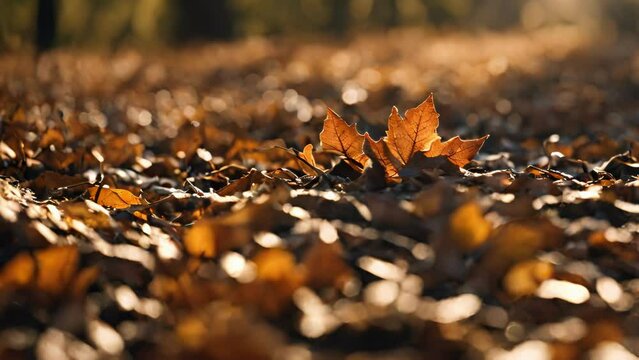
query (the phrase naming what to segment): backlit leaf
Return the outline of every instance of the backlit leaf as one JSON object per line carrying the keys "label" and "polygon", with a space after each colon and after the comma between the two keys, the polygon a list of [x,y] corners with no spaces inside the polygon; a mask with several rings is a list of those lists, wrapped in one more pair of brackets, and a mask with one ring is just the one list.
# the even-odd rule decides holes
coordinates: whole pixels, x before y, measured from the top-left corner
{"label": "backlit leaf", "polygon": [[478,139],[462,140],[458,135],[444,142],[442,142],[438,139],[432,143],[431,148],[427,151],[425,151],[425,155],[429,157],[445,156],[454,164],[462,167],[472,160],[489,136],[487,135]]}
{"label": "backlit leaf", "polygon": [[392,155],[389,154],[389,150],[387,144],[382,140],[376,141],[372,139],[368,133],[366,133],[365,136],[367,144],[369,145],[374,156],[377,159],[384,169],[386,178],[393,178],[398,176],[398,171],[396,166],[393,160]]}
{"label": "backlit leaf", "polygon": [[323,129],[320,134],[321,145],[325,150],[338,152],[345,156],[349,159],[355,161],[362,169],[369,158],[363,153],[364,135],[359,134],[354,124],[349,126],[342,118],[330,109],[328,109]]}
{"label": "backlit leaf", "polygon": [[404,166],[416,152],[428,149],[434,141],[439,139],[436,130],[439,124],[439,115],[436,111],[434,105],[432,93],[427,99],[415,108],[410,109],[406,111],[404,120],[401,118],[396,107],[392,108],[391,114],[388,119],[388,127],[387,136],[385,140],[391,152]]}
{"label": "backlit leaf", "polygon": [[304,148],[302,152],[297,155],[306,162],[298,160],[299,165],[305,173],[312,176],[318,176],[317,164],[315,158],[313,154],[313,144],[307,144]]}
{"label": "backlit leaf", "polygon": [[125,209],[135,205],[142,205],[143,203],[141,199],[130,192],[130,191],[122,189],[115,189],[96,186],[88,189],[91,200],[103,206],[115,209]]}

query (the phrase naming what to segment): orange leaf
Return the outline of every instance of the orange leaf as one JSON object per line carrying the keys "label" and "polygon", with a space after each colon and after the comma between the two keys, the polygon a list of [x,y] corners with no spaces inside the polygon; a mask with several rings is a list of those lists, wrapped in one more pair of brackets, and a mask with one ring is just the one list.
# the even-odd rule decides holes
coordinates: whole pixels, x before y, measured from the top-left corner
{"label": "orange leaf", "polygon": [[374,156],[384,168],[386,178],[392,178],[398,176],[398,171],[393,161],[392,155],[389,156],[389,151],[388,147],[385,142],[380,139],[379,141],[374,141],[367,132],[365,136],[367,144],[369,145]]}
{"label": "orange leaf", "polygon": [[140,198],[128,191],[123,189],[114,189],[102,187],[98,194],[99,187],[96,186],[88,189],[90,199],[103,206],[104,206],[116,209],[125,209],[135,205],[141,205],[143,204]]}
{"label": "orange leaf", "polygon": [[[316,161],[313,154],[313,144],[307,144],[304,148],[302,152],[298,153],[298,155],[301,159],[305,160],[308,164],[304,163],[304,161],[298,161],[299,165],[306,174],[313,176],[319,175],[317,170],[314,169],[318,167],[317,166]],[[307,165],[310,164],[311,166]]]}
{"label": "orange leaf", "polygon": [[0,274],[0,288],[31,288],[53,295],[59,295],[66,289],[74,276],[78,267],[79,255],[77,247],[73,245],[65,245],[67,246],[52,247],[36,251],[33,255],[25,252],[19,254],[13,258],[10,262],[5,265]]}
{"label": "orange leaf", "polygon": [[323,129],[320,134],[320,138],[321,144],[324,150],[335,151],[340,153],[359,164],[363,168],[368,160],[368,157],[363,153],[364,136],[359,134],[354,124],[349,126],[342,118],[330,109],[328,108],[326,120],[325,118]]}
{"label": "orange leaf", "polygon": [[388,119],[388,127],[387,136],[385,140],[391,153],[404,165],[407,164],[410,159],[416,152],[428,149],[433,142],[439,139],[436,130],[439,124],[439,115],[435,110],[432,93],[427,99],[415,108],[407,110],[405,114],[405,119],[401,118],[396,107],[393,107],[391,114]]}
{"label": "orange leaf", "polygon": [[208,258],[215,256],[217,248],[216,243],[216,239],[214,227],[211,222],[203,221],[198,222],[192,227],[187,230],[184,236],[184,243],[187,253],[194,256],[202,256]]}
{"label": "orange leaf", "polygon": [[461,167],[467,164],[477,153],[481,148],[489,135],[477,139],[462,140],[458,135],[444,142],[442,142],[438,139],[432,143],[431,147],[428,151],[424,152],[427,157],[445,156],[454,164]]}
{"label": "orange leaf", "polygon": [[475,202],[469,202],[456,209],[451,215],[449,221],[449,228],[450,236],[457,246],[464,250],[472,250],[482,245],[488,238],[492,231],[492,224],[484,218],[483,212],[480,206]]}
{"label": "orange leaf", "polygon": [[547,262],[535,259],[533,259],[517,263],[511,267],[506,274],[503,280],[503,285],[508,294],[515,298],[534,294],[541,283],[553,276],[554,270],[553,265]]}

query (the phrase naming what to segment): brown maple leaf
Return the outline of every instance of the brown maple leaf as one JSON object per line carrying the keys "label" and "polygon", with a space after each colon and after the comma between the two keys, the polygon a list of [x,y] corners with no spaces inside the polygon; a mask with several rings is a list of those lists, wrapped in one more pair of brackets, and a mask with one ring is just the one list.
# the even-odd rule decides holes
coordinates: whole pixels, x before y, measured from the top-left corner
{"label": "brown maple leaf", "polygon": [[415,108],[410,109],[406,111],[404,120],[401,118],[396,107],[392,108],[391,114],[388,119],[388,129],[385,141],[392,153],[404,166],[416,152],[428,149],[433,142],[439,139],[436,130],[439,124],[439,115],[435,110],[432,93],[427,99]]}
{"label": "brown maple leaf", "polygon": [[342,118],[329,108],[327,112],[327,116],[324,123],[323,129],[320,134],[320,141],[323,148],[328,151],[335,151],[345,156],[346,158],[355,162],[363,169],[368,161],[368,157],[363,153],[364,135],[359,134],[354,124],[349,126]]}
{"label": "brown maple leaf", "polygon": [[388,129],[385,136],[377,141],[373,140],[368,133],[362,135],[358,133],[354,125],[348,126],[341,117],[329,109],[320,138],[324,149],[337,152],[361,165],[360,171],[366,165],[368,157],[363,150],[364,141],[369,146],[368,155],[374,157],[384,169],[387,181],[395,180],[400,177],[401,170],[406,168],[410,161],[416,154],[421,152],[425,157],[445,157],[452,164],[461,167],[467,164],[478,152],[489,135],[476,139],[462,140],[458,135],[444,142],[437,133],[437,128],[439,124],[439,115],[435,109],[432,93],[426,100],[416,107],[407,110],[403,119],[400,115],[397,108],[393,107],[388,120]]}
{"label": "brown maple leaf", "polygon": [[458,166],[462,167],[468,163],[475,156],[489,136],[489,134],[477,139],[462,140],[458,135],[444,142],[442,142],[438,139],[434,142],[429,150],[424,152],[425,155],[429,157],[442,156],[446,156],[450,162]]}
{"label": "brown maple leaf", "polygon": [[388,147],[386,143],[381,139],[377,141],[373,140],[367,132],[365,137],[367,144],[371,147],[372,154],[375,158],[383,167],[385,172],[385,176],[387,179],[397,177],[398,175],[398,170],[392,155],[390,155]]}

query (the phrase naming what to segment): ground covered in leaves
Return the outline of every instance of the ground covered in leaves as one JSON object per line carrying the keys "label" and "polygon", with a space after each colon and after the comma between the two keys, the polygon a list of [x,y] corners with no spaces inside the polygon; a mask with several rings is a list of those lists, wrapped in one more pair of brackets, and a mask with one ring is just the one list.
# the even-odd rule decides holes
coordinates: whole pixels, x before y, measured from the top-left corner
{"label": "ground covered in leaves", "polygon": [[165,52],[120,51],[110,55],[60,49],[35,59],[16,54],[0,56],[0,355],[3,359],[192,358],[231,359],[370,359],[636,358],[639,348],[639,44],[634,40],[607,41],[567,27],[524,34],[436,35],[404,30],[384,35],[363,35],[341,43],[258,39]]}

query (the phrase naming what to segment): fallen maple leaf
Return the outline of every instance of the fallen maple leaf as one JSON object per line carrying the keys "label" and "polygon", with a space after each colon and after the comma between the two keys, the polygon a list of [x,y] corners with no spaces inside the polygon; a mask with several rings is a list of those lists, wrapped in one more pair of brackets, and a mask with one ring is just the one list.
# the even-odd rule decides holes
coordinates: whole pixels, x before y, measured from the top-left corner
{"label": "fallen maple leaf", "polygon": [[431,147],[428,151],[424,152],[426,156],[430,157],[441,156],[446,156],[450,162],[458,166],[462,167],[468,163],[475,156],[489,136],[490,135],[486,135],[478,139],[462,140],[458,135],[444,142],[442,142],[438,139],[432,143]]}
{"label": "fallen maple leaf", "polygon": [[396,107],[392,108],[391,114],[388,119],[388,128],[387,135],[384,140],[392,153],[404,166],[416,152],[428,149],[433,142],[439,139],[436,130],[439,124],[439,115],[435,110],[432,93],[427,99],[415,108],[407,110],[405,114],[405,119],[401,118]]}
{"label": "fallen maple leaf", "polygon": [[390,178],[397,177],[398,173],[397,166],[395,165],[392,157],[389,153],[388,147],[385,142],[381,139],[377,141],[373,140],[367,132],[365,136],[367,144],[370,146],[373,155],[378,162],[383,166],[385,173],[386,178]]}
{"label": "fallen maple leaf", "polygon": [[354,124],[349,126],[342,118],[330,109],[328,108],[326,120],[325,118],[323,129],[320,134],[320,138],[321,144],[324,150],[335,151],[342,154],[359,165],[360,169],[363,169],[369,158],[363,153],[364,135],[359,134]]}
{"label": "fallen maple leaf", "polygon": [[362,171],[368,161],[368,157],[362,149],[365,141],[370,148],[369,155],[371,155],[383,166],[387,182],[400,177],[401,171],[418,152],[427,157],[445,157],[452,164],[461,167],[467,164],[478,152],[488,137],[488,135],[477,139],[463,140],[457,135],[443,143],[436,130],[439,124],[439,114],[435,111],[433,95],[431,93],[426,100],[416,107],[407,110],[403,119],[397,108],[393,106],[388,121],[388,129],[385,136],[377,141],[373,140],[368,133],[362,135],[358,133],[354,125],[347,125],[341,117],[329,109],[324,123],[324,127],[320,135],[321,143],[325,150],[335,151],[358,163]]}

